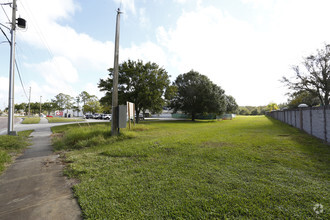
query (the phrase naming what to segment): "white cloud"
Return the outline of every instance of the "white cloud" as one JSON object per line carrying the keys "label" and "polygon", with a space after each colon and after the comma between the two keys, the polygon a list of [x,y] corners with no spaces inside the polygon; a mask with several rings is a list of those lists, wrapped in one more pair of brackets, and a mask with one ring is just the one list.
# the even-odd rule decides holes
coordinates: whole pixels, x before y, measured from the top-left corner
{"label": "white cloud", "polygon": [[269,9],[272,7],[276,0],[241,0],[242,2],[246,4],[250,4],[253,5],[254,8],[258,8]]}
{"label": "white cloud", "polygon": [[0,104],[0,110],[2,110],[8,106],[8,101],[9,85],[9,78],[7,77],[0,77],[0,101],[1,99]]}
{"label": "white cloud", "polygon": [[187,2],[187,0],[172,0],[176,3],[178,3],[183,4]]}
{"label": "white cloud", "polygon": [[158,65],[163,66],[168,64],[167,59],[167,57],[162,48],[156,44],[148,41],[139,45],[132,44],[131,47],[127,48],[121,48],[119,56],[121,62],[125,61],[129,59],[133,60],[137,60],[139,59],[148,62],[148,61],[157,63]]}
{"label": "white cloud", "polygon": [[103,92],[101,92],[97,86],[97,84],[93,83],[87,83],[85,87],[84,91],[88,92],[90,95],[94,95],[98,97],[99,98],[103,97],[106,94]]}
{"label": "white cloud", "polygon": [[[63,56],[71,60],[74,64],[83,68],[93,67],[100,70],[104,68],[113,57],[113,42],[101,42],[94,39],[88,35],[83,33],[77,33],[72,27],[60,25],[56,22],[60,19],[69,19],[71,14],[78,8],[73,3],[73,1],[49,1],[52,8],[52,10],[44,10],[42,6],[47,3],[39,4],[40,0],[36,0],[32,1],[26,2],[23,10],[26,14],[29,25],[27,31],[20,33],[18,31],[18,39],[21,41],[27,42],[35,47],[48,50],[50,56]],[[49,14],[48,11],[52,11]]]}
{"label": "white cloud", "polygon": [[[227,94],[233,95],[240,105],[259,105],[266,104],[271,101],[284,102],[286,90],[279,81],[283,75],[291,72],[290,66],[300,63],[302,57],[322,46],[323,41],[330,39],[330,30],[326,28],[327,22],[330,18],[330,14],[326,12],[330,2],[320,1],[302,1],[290,0],[282,1],[278,0],[270,12],[270,21],[267,28],[261,31],[256,29],[254,25],[239,19],[213,6],[205,7],[200,7],[193,11],[182,13],[174,28],[166,30],[163,26],[157,29],[157,37],[159,44],[167,48],[171,58],[171,64],[177,67],[181,73],[188,72],[191,68],[203,74],[208,75],[210,79],[226,90]],[[255,0],[254,3],[266,4]],[[273,4],[270,0],[268,4]]]}
{"label": "white cloud", "polygon": [[139,11],[139,18],[140,26],[142,27],[146,27],[150,26],[150,21],[146,14],[146,9],[144,8],[140,8]]}

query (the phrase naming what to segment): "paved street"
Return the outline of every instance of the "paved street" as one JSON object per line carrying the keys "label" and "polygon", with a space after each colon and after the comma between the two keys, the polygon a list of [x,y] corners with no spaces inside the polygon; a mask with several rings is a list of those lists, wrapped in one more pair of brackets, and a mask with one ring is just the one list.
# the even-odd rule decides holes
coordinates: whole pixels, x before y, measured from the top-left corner
{"label": "paved street", "polygon": [[[19,123],[21,119],[19,118],[15,118],[16,122],[14,125],[14,129],[12,130],[19,132],[19,131],[30,130],[40,129],[53,127],[54,126],[58,126],[67,124],[80,123],[84,123],[103,122],[107,122],[103,120],[101,120],[89,119],[84,121],[76,122],[55,123],[49,123],[43,124],[45,123],[33,124],[23,124]],[[3,117],[0,117],[0,125],[1,123],[0,131],[0,135],[4,135],[7,134],[7,118]]]}
{"label": "paved street", "polygon": [[[0,120],[0,135],[3,130],[7,131],[8,125],[8,118],[6,117],[2,117],[1,115]],[[14,124],[15,124],[21,121],[21,118],[19,118],[15,117],[14,120]]]}

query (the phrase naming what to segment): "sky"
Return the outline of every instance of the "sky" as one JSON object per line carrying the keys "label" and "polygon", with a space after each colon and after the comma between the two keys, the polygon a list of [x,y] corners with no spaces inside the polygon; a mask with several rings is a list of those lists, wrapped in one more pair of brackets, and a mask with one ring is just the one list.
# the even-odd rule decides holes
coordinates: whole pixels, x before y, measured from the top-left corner
{"label": "sky", "polygon": [[[240,106],[255,106],[266,105],[271,102],[282,103],[287,101],[287,90],[280,80],[283,76],[294,77],[292,66],[301,64],[304,58],[316,52],[330,42],[329,14],[330,0],[99,0],[95,1],[85,0],[17,0],[17,16],[27,20],[27,28],[16,30],[16,59],[22,82],[21,84],[17,70],[15,74],[15,103],[28,102],[29,88],[31,88],[31,102],[39,102],[41,97],[42,102],[50,101],[56,94],[63,93],[76,97],[80,92],[85,91],[100,98],[104,95],[97,87],[99,80],[108,76],[107,69],[113,67],[116,14],[117,7],[121,9],[119,62],[123,62],[129,59],[155,62],[167,71],[172,82],[181,74],[194,70],[209,77],[212,81],[223,89],[227,95],[232,95]],[[9,68],[10,47],[4,35],[0,32],[0,110],[8,106]],[[0,24],[7,26],[11,17],[11,8],[7,5],[0,5]],[[5,33],[10,38],[9,30],[1,26]],[[8,0],[0,0],[0,4],[12,2]]]}

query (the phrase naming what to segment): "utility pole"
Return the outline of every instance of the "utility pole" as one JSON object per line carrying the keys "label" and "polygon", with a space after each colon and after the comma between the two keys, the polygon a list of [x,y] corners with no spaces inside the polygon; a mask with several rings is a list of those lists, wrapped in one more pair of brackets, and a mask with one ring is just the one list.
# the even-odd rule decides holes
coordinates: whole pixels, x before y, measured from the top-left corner
{"label": "utility pole", "polygon": [[16,0],[13,0],[12,9],[12,16],[11,33],[11,37],[10,48],[11,46],[10,55],[10,61],[9,82],[9,91],[8,112],[8,135],[16,135],[16,131],[15,133],[13,129],[14,109],[14,85],[15,65],[15,49],[16,29],[16,13],[17,7]]}
{"label": "utility pole", "polygon": [[41,117],[41,100],[42,96],[40,96],[40,112],[39,117]]}
{"label": "utility pole", "polygon": [[29,93],[29,102],[28,109],[29,107],[28,112],[28,117],[30,117],[30,106],[31,92],[31,88],[30,86]]}
{"label": "utility pole", "polygon": [[120,22],[120,15],[121,13],[119,7],[117,11],[116,24],[115,44],[114,61],[114,67],[113,82],[112,101],[112,117],[111,134],[116,137],[119,133],[119,120],[118,97],[118,69],[119,49],[119,42]]}

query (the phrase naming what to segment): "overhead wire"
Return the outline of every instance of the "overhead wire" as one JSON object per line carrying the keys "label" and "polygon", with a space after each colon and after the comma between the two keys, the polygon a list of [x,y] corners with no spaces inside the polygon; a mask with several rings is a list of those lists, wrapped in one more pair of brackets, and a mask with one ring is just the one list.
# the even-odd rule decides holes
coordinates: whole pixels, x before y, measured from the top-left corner
{"label": "overhead wire", "polygon": [[27,99],[28,100],[30,99],[28,97],[23,83],[20,72],[17,62],[16,58],[15,60],[15,65],[19,76],[20,82],[24,92],[25,96]]}
{"label": "overhead wire", "polygon": [[10,41],[6,34],[0,26],[1,33],[2,32],[3,33],[9,43],[10,43]]}
{"label": "overhead wire", "polygon": [[34,27],[37,32],[37,34],[47,50],[51,58],[55,57],[54,56],[54,55],[47,42],[46,39],[42,33],[42,32],[39,27],[37,23],[33,13],[31,11],[28,5],[25,7],[21,1],[20,3],[25,11],[29,14],[33,21],[31,22],[30,22]]}
{"label": "overhead wire", "polygon": [[3,11],[9,22],[10,22],[9,16],[8,15],[3,7],[3,5],[1,5],[1,7]]}
{"label": "overhead wire", "polygon": [[[19,74],[20,83],[24,92],[26,98],[28,99],[28,98],[24,85],[20,71],[19,67],[17,63],[17,61],[15,58],[15,65],[17,70],[18,76]],[[3,34],[6,38],[8,43],[11,44],[11,42],[8,37],[4,31],[1,27],[1,26],[5,27],[9,29],[8,27],[0,23],[0,29]],[[1,5],[1,7],[9,22],[10,23],[11,23],[8,15],[3,7],[3,5]],[[7,41],[2,41],[4,42],[0,42],[3,43]]]}
{"label": "overhead wire", "polygon": [[38,36],[45,47],[50,57],[54,63],[52,63],[55,68],[60,73],[62,72],[59,64],[55,64],[58,62],[54,59],[55,57],[55,56],[42,32],[36,21],[37,21],[34,16],[34,15],[31,11],[28,5],[24,6],[24,5],[21,1],[20,3],[21,5],[25,11],[29,14],[31,19],[33,21],[28,23],[32,23],[32,24],[36,31]]}

